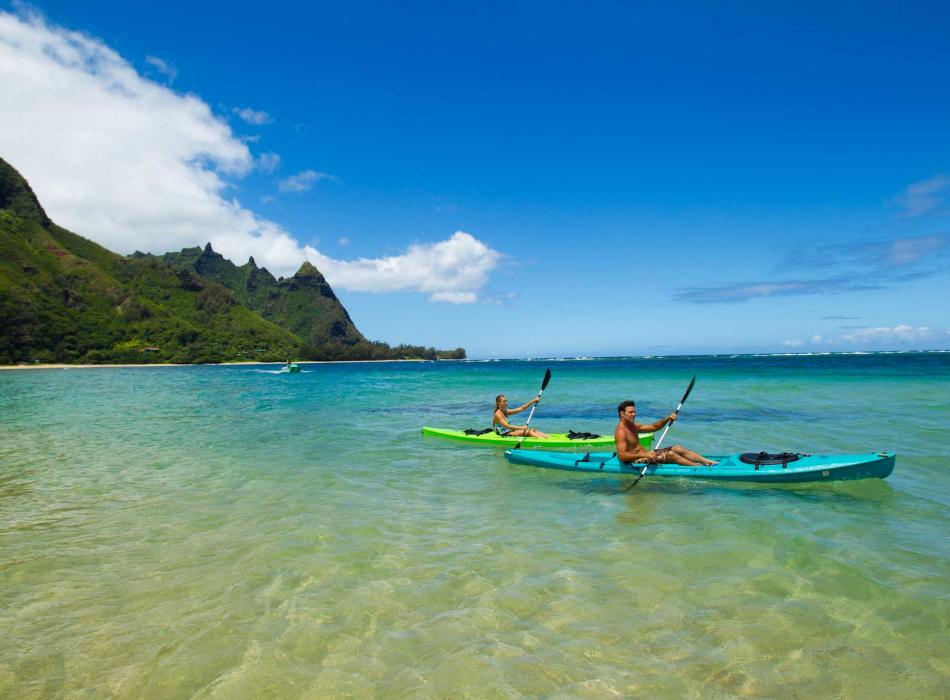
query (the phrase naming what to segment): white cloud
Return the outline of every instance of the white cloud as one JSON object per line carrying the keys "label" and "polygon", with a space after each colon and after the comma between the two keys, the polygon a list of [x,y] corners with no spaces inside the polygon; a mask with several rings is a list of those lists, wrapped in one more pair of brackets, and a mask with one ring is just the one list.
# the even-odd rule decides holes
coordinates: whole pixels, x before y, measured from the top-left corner
{"label": "white cloud", "polygon": [[344,247],[348,247],[351,243],[350,239],[347,237],[340,237],[337,242],[339,246]]}
{"label": "white cloud", "polygon": [[47,25],[40,17],[0,13],[0,153],[28,179],[47,211],[56,222],[122,253],[138,248],[164,251],[196,243],[240,220],[247,221],[237,204],[220,196],[227,184],[225,177],[243,175],[253,166],[248,146],[233,137],[227,124],[215,117],[207,105],[193,95],[183,95],[139,75],[128,62],[95,38]]}
{"label": "white cloud", "polygon": [[[38,14],[0,14],[0,154],[27,178],[50,217],[59,224],[122,254],[138,250],[161,253],[210,241],[215,249],[239,264],[250,256],[276,274],[291,274],[306,258],[318,266],[335,288],[374,292],[416,290],[435,300],[458,302],[475,298],[501,256],[467,233],[457,233],[445,241],[413,245],[403,254],[380,259],[335,260],[311,246],[303,246],[287,231],[247,209],[226,194],[235,180],[266,161],[266,154],[256,161],[245,142],[197,96],[180,93],[142,76],[121,56],[94,37],[47,24]],[[304,171],[303,184],[333,176]]]}
{"label": "white cloud", "polygon": [[935,177],[909,185],[895,200],[902,209],[905,216],[917,216],[928,212],[941,206],[950,190],[950,177],[944,176],[935,176]]}
{"label": "white cloud", "polygon": [[238,117],[247,123],[253,125],[263,125],[271,123],[273,120],[267,112],[254,110],[250,108],[234,108],[233,111]]}
{"label": "white cloud", "polygon": [[322,271],[331,285],[354,291],[386,292],[410,289],[429,294],[430,301],[444,301],[452,303],[470,303],[478,300],[475,292],[483,287],[502,256],[468,233],[459,231],[447,240],[431,244],[414,244],[405,254],[377,259],[362,258],[352,261],[334,260],[307,246],[308,259]]}
{"label": "white cloud", "polygon": [[281,161],[280,155],[273,152],[266,152],[257,157],[257,169],[264,173],[273,173],[279,168]]}
{"label": "white cloud", "polygon": [[158,57],[149,55],[145,58],[147,63],[157,70],[157,72],[166,77],[171,84],[177,77],[177,70],[174,65]]}
{"label": "white cloud", "polygon": [[843,340],[851,342],[859,342],[871,340],[898,341],[903,342],[927,339],[931,337],[931,329],[925,325],[916,327],[906,324],[900,324],[893,327],[872,327],[852,330],[839,336]]}
{"label": "white cloud", "polygon": [[302,192],[310,190],[316,183],[322,180],[335,180],[336,178],[330,174],[319,172],[312,170],[306,170],[282,180],[279,184],[279,190],[285,192]]}
{"label": "white cloud", "polygon": [[818,334],[814,334],[811,339],[812,344],[819,344],[823,342],[823,338],[822,335]]}
{"label": "white cloud", "polygon": [[782,344],[787,347],[800,347],[804,344],[802,340],[798,339],[786,339]]}
{"label": "white cloud", "polygon": [[446,302],[456,304],[465,304],[477,302],[477,296],[471,292],[435,292],[430,297],[430,301]]}

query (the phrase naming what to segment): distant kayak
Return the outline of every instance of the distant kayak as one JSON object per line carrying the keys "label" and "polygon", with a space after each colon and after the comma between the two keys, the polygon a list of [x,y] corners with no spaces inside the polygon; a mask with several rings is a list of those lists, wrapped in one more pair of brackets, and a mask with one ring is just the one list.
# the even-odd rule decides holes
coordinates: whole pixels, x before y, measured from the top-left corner
{"label": "distant kayak", "polygon": [[[523,439],[519,437],[504,437],[499,435],[492,430],[480,435],[468,434],[464,431],[458,430],[423,427],[422,431],[423,435],[445,438],[476,445],[500,445],[515,446]],[[527,447],[542,446],[551,447],[590,446],[611,446],[615,443],[612,435],[606,436],[585,437],[590,433],[578,433],[579,437],[571,438],[569,433],[556,433],[545,439],[525,437],[522,446]],[[647,450],[650,446],[653,438],[653,433],[640,433],[640,442]]]}
{"label": "distant kayak", "polygon": [[[817,455],[749,453],[721,456],[708,456],[719,463],[710,467],[663,464],[647,466],[646,476],[677,477],[772,483],[781,482],[802,482],[876,478],[886,478],[894,469],[896,457],[894,453],[881,452],[863,454]],[[542,451],[527,451],[518,449],[505,451],[506,460],[515,464],[574,471],[638,475],[643,465],[621,463],[613,453],[573,453]]]}
{"label": "distant kayak", "polygon": [[280,371],[280,373],[298,373],[301,371],[299,365],[293,363],[284,366]]}

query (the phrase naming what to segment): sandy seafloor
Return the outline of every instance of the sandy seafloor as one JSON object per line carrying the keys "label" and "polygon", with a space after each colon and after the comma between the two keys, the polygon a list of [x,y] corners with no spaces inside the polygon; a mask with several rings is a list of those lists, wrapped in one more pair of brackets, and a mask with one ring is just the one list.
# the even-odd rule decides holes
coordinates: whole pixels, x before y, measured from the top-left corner
{"label": "sandy seafloor", "polygon": [[[0,697],[245,697],[475,698],[490,697],[758,697],[937,698],[950,696],[950,401],[950,354],[908,354],[305,365],[300,375],[279,375],[273,365],[0,372]],[[546,366],[554,375],[532,423],[545,430],[612,431],[617,401],[636,398],[644,421],[670,412],[693,374],[698,382],[669,438],[711,454],[763,449],[821,452],[897,451],[897,469],[888,480],[773,486],[648,479],[627,493],[627,479],[509,466],[500,449],[472,448],[419,435],[420,426],[477,427],[487,425],[494,395],[503,391],[517,404],[536,393]]]}

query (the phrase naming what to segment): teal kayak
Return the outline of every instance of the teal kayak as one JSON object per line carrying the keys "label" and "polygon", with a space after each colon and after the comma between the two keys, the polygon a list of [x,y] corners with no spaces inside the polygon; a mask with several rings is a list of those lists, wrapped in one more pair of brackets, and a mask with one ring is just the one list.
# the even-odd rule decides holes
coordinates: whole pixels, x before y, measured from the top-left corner
{"label": "teal kayak", "polygon": [[[647,466],[646,476],[693,478],[771,483],[824,481],[875,478],[886,478],[895,469],[895,453],[879,452],[877,453],[825,455],[747,453],[723,456],[708,456],[719,463],[711,467],[662,464]],[[610,452],[573,453],[542,451],[508,450],[504,453],[508,461],[515,464],[574,471],[638,475],[644,465],[622,463]]]}
{"label": "teal kayak", "polygon": [[[524,438],[522,447],[531,447],[540,446],[560,448],[574,446],[612,447],[614,443],[613,435],[597,436],[592,436],[588,433],[580,433],[578,437],[570,437],[570,434],[556,433],[547,438]],[[460,430],[423,427],[422,431],[423,435],[450,439],[476,445],[505,445],[513,447],[523,440],[519,437],[507,437],[501,436],[491,430],[480,435],[467,433]],[[641,445],[646,449],[650,449],[654,433],[641,433],[639,437]]]}

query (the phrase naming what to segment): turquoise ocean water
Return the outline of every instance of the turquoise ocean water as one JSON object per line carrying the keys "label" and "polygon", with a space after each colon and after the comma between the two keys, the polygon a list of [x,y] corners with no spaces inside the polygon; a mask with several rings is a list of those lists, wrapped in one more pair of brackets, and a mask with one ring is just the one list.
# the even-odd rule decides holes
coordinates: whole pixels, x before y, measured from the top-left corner
{"label": "turquoise ocean water", "polygon": [[[651,697],[948,697],[950,687],[950,353],[305,365],[301,375],[277,375],[270,366],[38,370],[0,373],[0,697],[244,698]],[[822,452],[896,451],[898,467],[888,480],[768,486],[648,478],[628,493],[625,478],[509,466],[501,449],[468,447],[419,435],[420,426],[480,427],[488,424],[495,394],[504,391],[515,405],[536,393],[546,366],[554,375],[532,423],[545,430],[612,431],[618,401],[635,397],[644,422],[668,414],[695,373],[698,383],[668,439],[711,453],[756,450]]]}

